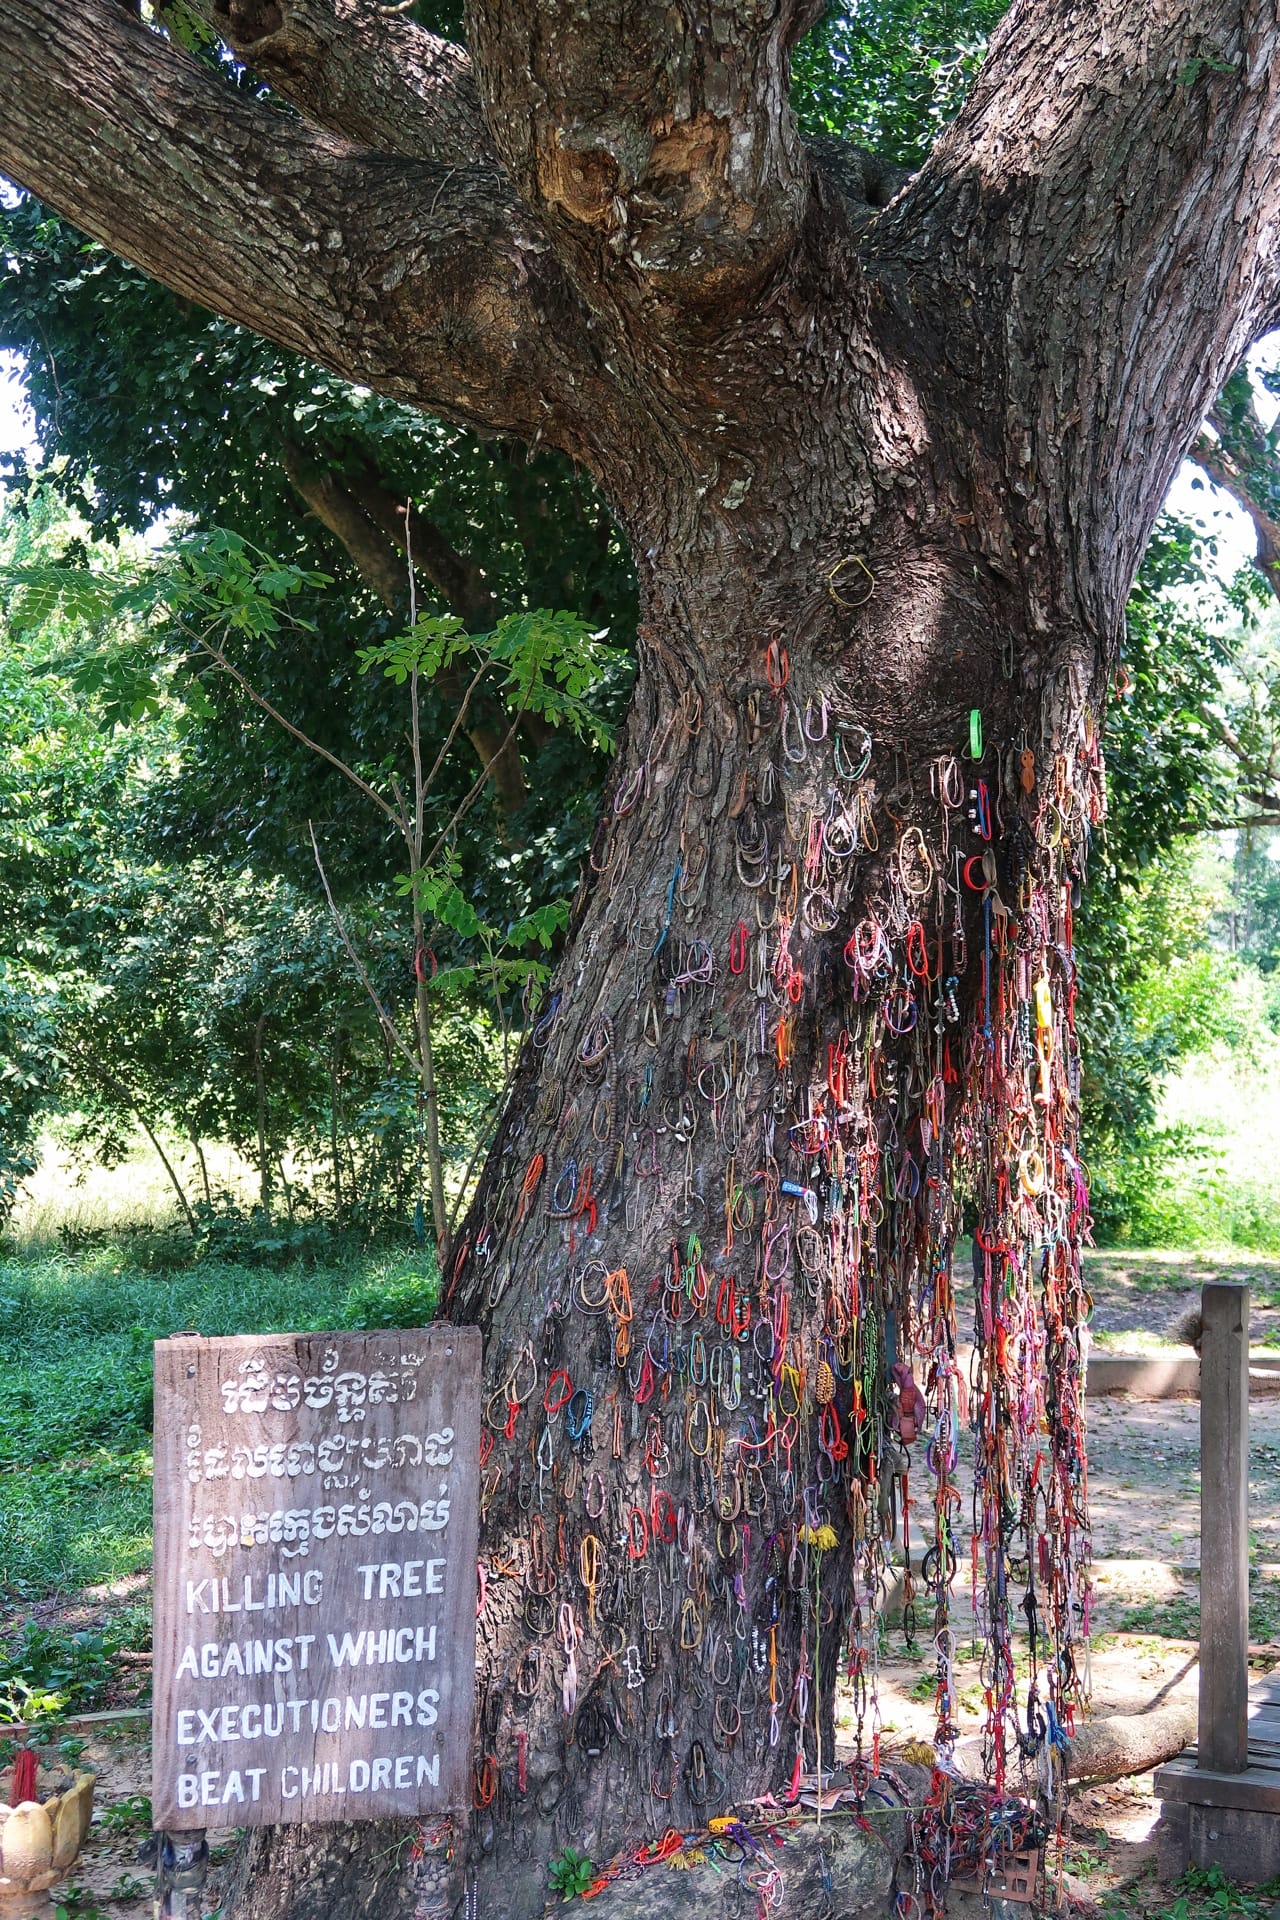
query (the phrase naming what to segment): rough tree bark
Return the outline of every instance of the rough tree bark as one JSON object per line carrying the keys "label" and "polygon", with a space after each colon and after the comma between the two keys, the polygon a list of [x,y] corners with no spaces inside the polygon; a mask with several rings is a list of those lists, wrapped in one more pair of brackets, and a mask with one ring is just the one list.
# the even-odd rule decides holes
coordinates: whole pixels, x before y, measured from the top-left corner
{"label": "rough tree bark", "polygon": [[[1018,1752],[1046,1778],[1075,1704],[1087,1547],[1077,1400],[1084,1198],[1076,1160],[1071,914],[1101,802],[1099,729],[1127,588],[1171,474],[1226,375],[1276,308],[1280,33],[1272,0],[1015,0],[969,103],[916,178],[891,197],[879,170],[805,149],[787,107],[788,53],[813,11],[708,0],[681,17],[648,2],[472,0],[466,55],[418,44],[394,85],[377,78],[404,25],[348,2],[215,7],[213,17],[305,117],[289,121],[221,88],[106,0],[15,0],[0,21],[0,166],[170,284],[370,385],[472,425],[558,445],[592,470],[632,541],[642,598],[637,692],[564,957],[447,1279],[447,1309],[485,1327],[487,1412],[476,1814],[457,1861],[488,1914],[539,1913],[546,1857],[570,1839],[596,1854],[786,1782],[798,1758],[830,1753],[837,1663],[866,1698],[873,1588],[907,1488],[938,1528],[927,1587],[933,1629],[945,1628],[954,1498],[948,1437],[964,1417],[951,1260],[964,1195],[978,1228],[973,1389],[983,1493],[977,1531],[991,1645],[987,1762],[998,1785]],[[236,1912],[262,1920],[442,1912],[456,1896],[402,1868],[387,1840],[327,1826],[260,1836],[242,1862]],[[1009,1608],[1026,1609],[1045,1661],[1023,1715],[1013,1704]],[[933,1444],[904,1480],[918,1383]],[[939,1741],[951,1739],[945,1632],[939,1654]],[[858,1726],[862,1765],[878,1755],[873,1717]],[[435,108],[445,96],[471,131],[458,137]]]}

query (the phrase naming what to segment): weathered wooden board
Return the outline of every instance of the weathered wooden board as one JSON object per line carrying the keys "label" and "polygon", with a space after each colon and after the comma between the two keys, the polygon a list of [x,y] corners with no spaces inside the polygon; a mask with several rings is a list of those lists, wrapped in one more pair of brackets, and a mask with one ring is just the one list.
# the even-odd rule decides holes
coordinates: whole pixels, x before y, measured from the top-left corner
{"label": "weathered wooden board", "polygon": [[1176,1760],[1158,1769],[1154,1777],[1154,1792],[1158,1799],[1190,1802],[1194,1804],[1280,1814],[1280,1770],[1270,1764],[1250,1765],[1239,1772],[1222,1772],[1199,1768],[1196,1750],[1190,1750]]}
{"label": "weathered wooden board", "polygon": [[417,1331],[171,1339],[156,1343],[153,1799],[155,1825],[163,1829],[385,1818],[457,1808],[469,1803],[474,1677],[481,1343],[478,1330],[440,1325]]}

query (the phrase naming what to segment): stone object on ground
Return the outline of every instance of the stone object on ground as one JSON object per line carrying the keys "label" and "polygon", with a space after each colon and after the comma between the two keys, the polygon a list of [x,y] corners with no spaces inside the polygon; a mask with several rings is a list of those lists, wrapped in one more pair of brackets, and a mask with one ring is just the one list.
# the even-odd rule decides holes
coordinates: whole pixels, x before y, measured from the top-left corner
{"label": "stone object on ground", "polygon": [[69,1779],[47,1798],[24,1801],[16,1807],[0,1806],[0,1916],[14,1913],[13,1903],[44,1892],[72,1865],[78,1855],[90,1824],[95,1778],[92,1773],[82,1772]]}
{"label": "stone object on ground", "polygon": [[[712,1856],[695,1842],[684,1854],[648,1867],[633,1878],[619,1877],[591,1901],[592,1920],[754,1920],[758,1909],[756,1890],[771,1871],[781,1875],[781,1901],[769,1907],[771,1920],[883,1920],[891,1910],[897,1867],[908,1843],[908,1809],[867,1802],[864,1825],[845,1807],[824,1811],[820,1828],[814,1816],[782,1818],[769,1834],[752,1825],[761,1842],[761,1853],[750,1857],[740,1866]],[[548,1901],[547,1915],[563,1911],[559,1903]],[[725,1851],[737,1852],[730,1841]]]}

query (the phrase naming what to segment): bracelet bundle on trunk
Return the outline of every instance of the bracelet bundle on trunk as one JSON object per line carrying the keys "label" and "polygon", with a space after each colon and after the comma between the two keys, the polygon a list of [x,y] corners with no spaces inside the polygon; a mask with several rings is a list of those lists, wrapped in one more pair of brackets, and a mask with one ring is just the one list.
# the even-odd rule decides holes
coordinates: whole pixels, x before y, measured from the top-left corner
{"label": "bracelet bundle on trunk", "polygon": [[[829,1697],[838,1668],[851,1684],[853,1781],[865,1786],[881,1768],[878,1605],[891,1559],[902,1553],[905,1631],[928,1636],[936,1659],[935,1787],[922,1837],[920,1899],[1033,1827],[1010,1814],[1010,1793],[1056,1803],[1064,1744],[1086,1687],[1089,1554],[1082,1402],[1087,1196],[1079,1154],[1072,908],[1089,832],[1102,814],[1101,756],[1086,716],[1056,730],[1074,744],[1047,754],[971,720],[966,753],[938,751],[908,779],[904,762],[819,689],[800,702],[776,642],[746,709],[746,773],[720,754],[694,695],[675,701],[646,758],[621,772],[594,901],[602,938],[557,986],[538,1023],[475,1211],[450,1273],[446,1307],[481,1319],[489,1339],[482,1485],[488,1614],[516,1651],[489,1683],[480,1728],[485,1813],[520,1827],[523,1806],[566,1841],[606,1829],[620,1808],[653,1835],[836,1760]],[[990,1819],[975,1841],[973,1799],[955,1785],[957,1592],[966,1592],[978,1643]],[[956,1259],[962,1229],[972,1234],[972,1275]],[[683,783],[653,777],[672,760],[689,768]]]}

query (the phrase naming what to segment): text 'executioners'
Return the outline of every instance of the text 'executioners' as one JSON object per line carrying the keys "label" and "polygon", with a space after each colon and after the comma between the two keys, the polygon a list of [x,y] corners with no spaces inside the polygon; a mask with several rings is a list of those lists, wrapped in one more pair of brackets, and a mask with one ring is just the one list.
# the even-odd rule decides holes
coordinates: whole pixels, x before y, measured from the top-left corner
{"label": "text 'executioners'", "polygon": [[[343,1735],[359,1729],[414,1732],[437,1725],[440,1695],[433,1686],[381,1692],[337,1692],[326,1695],[174,1708],[173,1739],[187,1759],[176,1786],[181,1808],[234,1807],[259,1800],[271,1768],[265,1764],[212,1769],[198,1765],[200,1748]],[[408,1667],[436,1661],[437,1626],[404,1623],[323,1633],[188,1642],[178,1660],[174,1675],[198,1680],[393,1666]],[[316,1759],[314,1763],[280,1766],[278,1791],[282,1800],[323,1798],[392,1790],[408,1792],[426,1782],[438,1786],[440,1755],[411,1752],[354,1759]],[[265,1612],[324,1603],[323,1571],[313,1570],[186,1583],[188,1615]],[[361,1564],[357,1569],[365,1601],[403,1600],[444,1594],[445,1559]]]}

